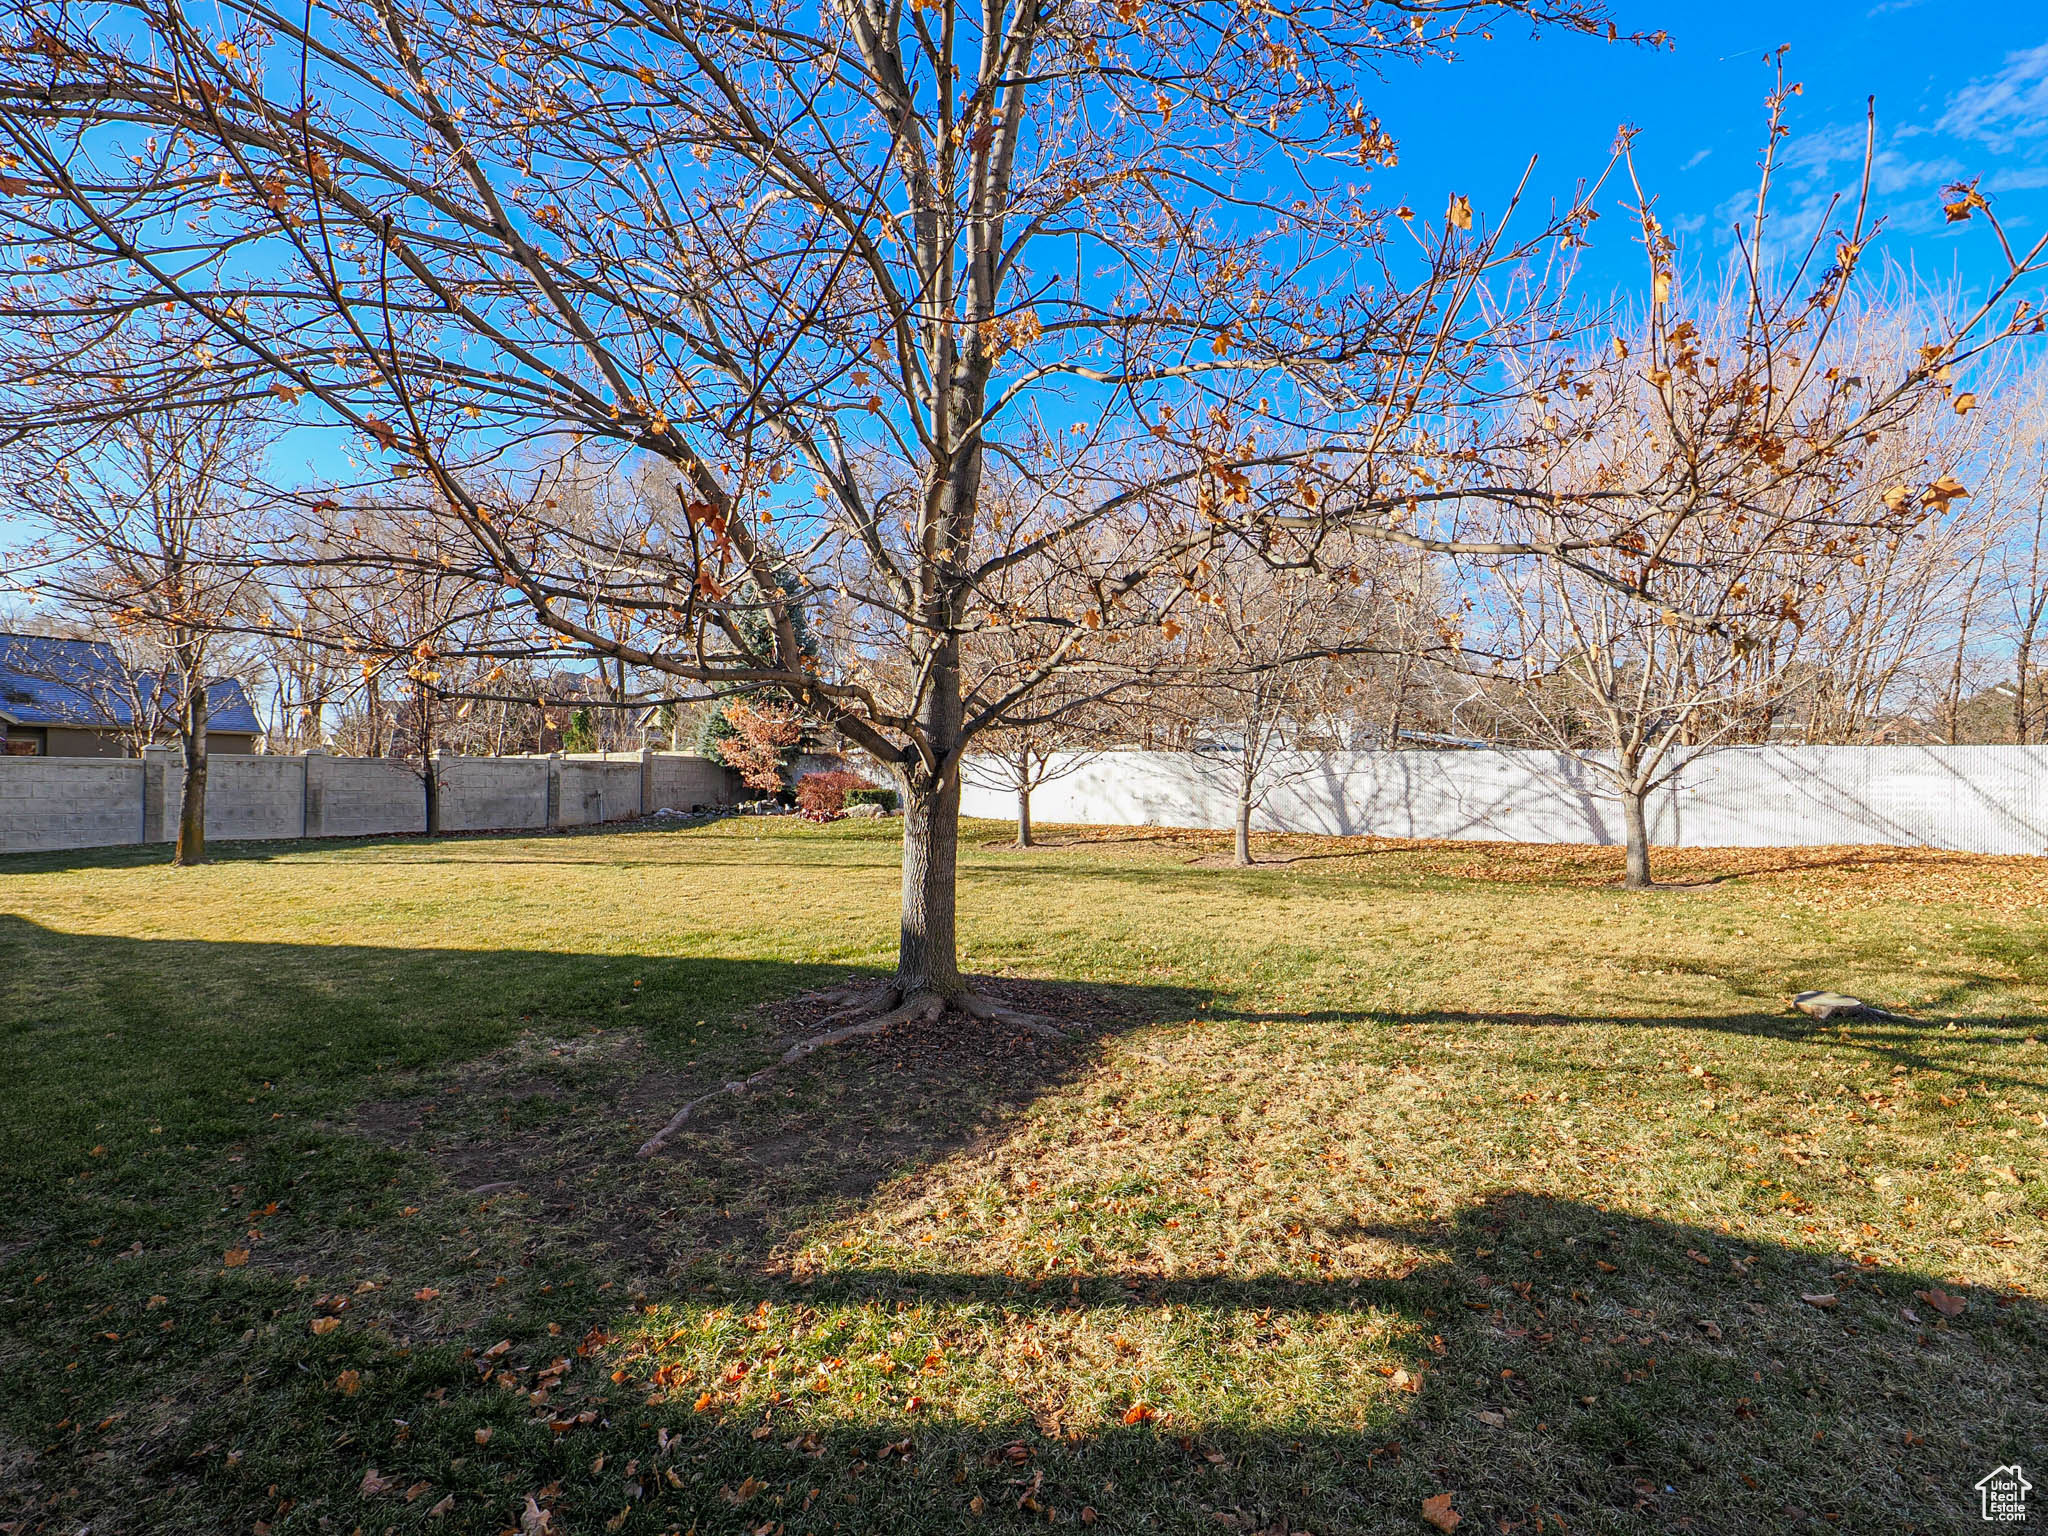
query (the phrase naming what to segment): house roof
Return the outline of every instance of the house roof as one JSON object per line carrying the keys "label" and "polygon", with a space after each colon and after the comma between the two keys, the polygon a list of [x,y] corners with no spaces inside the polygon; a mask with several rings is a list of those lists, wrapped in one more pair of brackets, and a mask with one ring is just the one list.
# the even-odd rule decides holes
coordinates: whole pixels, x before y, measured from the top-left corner
{"label": "house roof", "polygon": [[[133,725],[136,702],[150,700],[160,684],[151,673],[131,673],[114,649],[106,643],[0,633],[0,723],[118,730]],[[209,681],[209,731],[259,734],[261,727],[238,679],[219,678]]]}

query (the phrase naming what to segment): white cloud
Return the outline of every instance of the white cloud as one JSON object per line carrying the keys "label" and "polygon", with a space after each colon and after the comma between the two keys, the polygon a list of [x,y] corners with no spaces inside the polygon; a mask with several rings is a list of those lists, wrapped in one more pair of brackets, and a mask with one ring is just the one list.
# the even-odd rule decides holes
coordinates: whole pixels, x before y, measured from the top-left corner
{"label": "white cloud", "polygon": [[2022,141],[2048,136],[2048,43],[2008,55],[2002,68],[1994,74],[1974,81],[1951,96],[1936,129],[1986,144],[1995,153],[2009,152]]}
{"label": "white cloud", "polygon": [[1680,169],[1688,171],[1696,167],[1706,160],[1712,153],[1711,148],[1704,148],[1695,152],[1684,164]]}

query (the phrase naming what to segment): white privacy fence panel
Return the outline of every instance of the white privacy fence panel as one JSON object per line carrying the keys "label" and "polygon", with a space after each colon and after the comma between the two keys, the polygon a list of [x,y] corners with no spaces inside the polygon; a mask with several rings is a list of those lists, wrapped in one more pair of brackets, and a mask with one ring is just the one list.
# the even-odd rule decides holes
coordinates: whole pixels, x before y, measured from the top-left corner
{"label": "white privacy fence panel", "polygon": [[[1649,802],[1651,840],[1666,846],[1807,846],[1883,844],[2033,855],[2048,852],[2048,747],[1765,747],[1730,748],[1694,759]],[[1263,799],[1251,821],[1260,830],[1351,835],[1617,845],[1624,839],[1619,802],[1598,766],[1559,752],[1474,750],[1283,754],[1266,777]],[[1237,764],[1225,754],[1113,752],[1068,760],[1032,797],[1033,819],[1043,822],[1225,829],[1235,823]],[[999,789],[1001,767],[979,763],[969,775],[963,804],[968,815],[1007,819],[1015,814],[1015,791]]]}

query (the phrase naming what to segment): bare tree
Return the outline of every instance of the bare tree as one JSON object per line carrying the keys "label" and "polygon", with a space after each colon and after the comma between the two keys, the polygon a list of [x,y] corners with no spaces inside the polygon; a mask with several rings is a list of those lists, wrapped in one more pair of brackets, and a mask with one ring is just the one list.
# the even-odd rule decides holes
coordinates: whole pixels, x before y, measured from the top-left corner
{"label": "bare tree", "polygon": [[[1644,303],[1566,388],[1549,390],[1540,406],[1556,447],[1543,470],[1576,494],[1517,500],[1500,524],[1511,542],[1560,551],[1560,558],[1497,564],[1504,613],[1487,649],[1516,659],[1495,695],[1539,741],[1575,752],[1594,744],[1624,812],[1629,886],[1650,884],[1645,797],[1691,757],[1772,716],[1788,684],[1795,645],[1832,590],[1854,586],[1855,571],[1944,521],[1969,491],[1947,462],[1924,463],[1922,448],[1956,446],[1919,430],[1926,421],[1966,415],[1976,403],[1956,375],[2006,339],[2040,328],[2027,303],[2011,304],[2008,287],[2036,270],[2042,248],[2006,253],[2006,278],[1983,303],[1955,314],[1928,310],[1924,340],[1899,357],[1866,257],[1878,227],[1869,214],[1871,151],[1855,193],[1835,203],[1791,249],[1771,234],[1769,201],[1790,89],[1780,73],[1754,207],[1736,233],[1736,260],[1727,283],[1680,281],[1676,250],[1623,147],[1649,279]],[[1974,187],[1956,187],[1951,217],[1985,216],[2003,246],[2005,236]]]}
{"label": "bare tree", "polygon": [[1995,502],[2002,519],[1998,537],[1987,552],[2011,658],[2011,740],[2022,745],[2041,740],[2044,711],[2041,670],[2037,655],[2048,619],[2048,369],[2037,365],[2017,379],[1991,403],[1989,436],[1999,449],[1985,481],[1986,502]]}
{"label": "bare tree", "polygon": [[361,671],[368,708],[383,705],[382,683],[388,680],[400,690],[384,742],[382,721],[373,722],[372,752],[380,745],[409,762],[422,780],[425,831],[431,836],[441,831],[439,752],[450,745],[480,699],[510,696],[503,687],[506,662],[525,654],[525,643],[507,632],[498,590],[448,548],[449,523],[401,503],[373,501],[353,506],[324,533],[311,530],[295,541],[301,552],[278,558],[310,587],[318,643],[351,659]]}
{"label": "bare tree", "polygon": [[1251,821],[1274,789],[1315,768],[1317,760],[1297,749],[1327,743],[1332,719],[1342,713],[1345,676],[1338,659],[1372,650],[1372,599],[1343,580],[1301,563],[1270,563],[1262,550],[1219,551],[1213,579],[1199,590],[1171,684],[1163,692],[1188,722],[1195,750],[1223,764],[1234,799],[1234,862],[1252,865]]}
{"label": "bare tree", "polygon": [[[77,421],[18,440],[8,455],[0,495],[32,533],[14,578],[38,597],[140,646],[132,709],[145,742],[166,717],[180,743],[184,776],[173,863],[192,866],[204,861],[209,722],[221,636],[239,626],[256,583],[255,520],[246,478],[267,437],[263,426],[246,407],[205,393],[202,371],[175,355],[180,336],[174,329],[151,332],[147,349],[109,345],[108,367],[166,368],[165,395],[98,425]],[[40,398],[60,422],[80,404],[58,390]]]}
{"label": "bare tree", "polygon": [[[89,375],[93,339],[142,304],[174,303],[209,329],[222,389],[268,388],[356,434],[373,474],[407,475],[485,573],[555,635],[593,657],[726,690],[771,686],[895,773],[906,808],[900,959],[884,1002],[914,1014],[953,1005],[988,1013],[957,972],[955,890],[960,761],[974,739],[1053,675],[1155,629],[1161,596],[1222,532],[1299,514],[1320,482],[1313,518],[1391,528],[1447,492],[1402,470],[1424,425],[1498,385],[1498,346],[1515,320],[1473,301],[1482,282],[1529,256],[1455,196],[1440,223],[1375,214],[1353,188],[1395,145],[1356,92],[1380,67],[1432,56],[1507,20],[1614,36],[1593,0],[1351,1],[1298,17],[1206,2],[849,5],[804,11],[747,0],[709,14],[642,0],[603,5],[341,0],[299,14],[236,0],[199,15],[149,0],[100,0],[52,14],[39,0],[7,0],[0,144],[10,156],[11,251],[44,262],[7,302],[53,333]],[[653,461],[665,501],[594,538],[551,491],[545,467],[572,450],[583,459]],[[1053,558],[1085,605],[992,615],[985,594],[1013,563]],[[963,638],[993,620],[1037,637],[1036,661],[997,690],[964,677]],[[982,496],[989,464],[1008,463],[1038,494],[997,518]],[[789,619],[800,600],[830,634],[807,653]],[[1578,234],[1576,204],[1532,238]]]}

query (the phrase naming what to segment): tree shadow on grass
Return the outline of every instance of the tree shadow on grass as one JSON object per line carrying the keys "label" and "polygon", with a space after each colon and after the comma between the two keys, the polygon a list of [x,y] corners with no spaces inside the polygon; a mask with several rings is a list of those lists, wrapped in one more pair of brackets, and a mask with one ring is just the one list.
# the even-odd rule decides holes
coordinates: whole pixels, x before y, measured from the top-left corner
{"label": "tree shadow on grass", "polygon": [[[280,1381],[265,1409],[319,1445],[262,1447],[249,1474],[315,1503],[342,1528],[385,1529],[405,1487],[457,1501],[443,1530],[515,1529],[530,1492],[556,1532],[695,1530],[701,1536],[1095,1528],[1123,1533],[1404,1533],[1420,1530],[1426,1500],[1446,1496],[1468,1533],[1949,1533],[1975,1527],[1975,1481],[2001,1465],[2038,1463],[2048,1416],[2048,1324],[2037,1301],[1979,1291],[1938,1292],[1929,1276],[1513,1191],[1470,1205],[1445,1222],[1360,1229],[1395,1262],[1333,1261],[1319,1273],[1022,1275],[853,1263],[812,1277],[735,1271],[622,1308],[585,1288],[492,1321],[466,1351],[412,1342],[402,1354],[355,1339]],[[159,1447],[154,1474],[219,1482],[219,1457],[190,1442]],[[341,1397],[336,1368],[362,1371],[367,1386]],[[854,1374],[886,1356],[901,1374]],[[242,1507],[261,1513],[254,1488],[236,1487]],[[507,1349],[472,1358],[501,1329]]]}
{"label": "tree shadow on grass", "polygon": [[[98,1182],[59,1193],[77,1209],[0,1272],[6,1295],[10,1515],[113,1531],[517,1530],[530,1494],[557,1532],[922,1532],[1079,1525],[1121,1532],[1415,1532],[1424,1499],[1448,1493],[1470,1532],[1956,1531],[1971,1526],[1977,1477],[2048,1450],[2048,1326],[2037,1301],[1964,1290],[1950,1319],[1929,1275],[1511,1188],[1468,1200],[1440,1222],[1364,1212],[1283,1270],[1101,1255],[996,1267],[967,1240],[842,1242],[918,1176],[937,1180],[1019,1143],[1034,1104],[1092,1070],[1103,1038],[1207,1002],[1188,993],[987,980],[1022,1006],[1079,1019],[1089,1033],[1059,1046],[992,1025],[917,1026],[818,1057],[693,1128],[670,1157],[638,1162],[630,1149],[675,1100],[811,1028],[825,1005],[789,995],[838,974],[773,963],[187,943],[62,935],[0,918],[0,1011],[15,1034],[17,1086],[92,1103],[91,1119],[57,1127]],[[154,1115],[235,1166],[172,1164],[197,1187],[187,1207],[121,1183]],[[262,1082],[289,1091],[299,1073],[320,1124],[278,1127]],[[324,1183],[300,1160],[353,1142],[382,1152]],[[1683,1020],[1547,1019],[1664,1028]],[[150,1221],[146,1254],[112,1261]]]}
{"label": "tree shadow on grass", "polygon": [[[1795,1012],[1650,1015],[1585,1013],[1435,1010],[1407,1013],[1325,1009],[1279,1011],[1217,1007],[1208,1016],[1219,1022],[1320,1025],[1467,1025],[1532,1029],[1587,1028],[1666,1030],[1811,1044],[1862,1051],[1893,1069],[1947,1073],[1955,1071],[1954,1062],[1938,1060],[1926,1050],[1929,1040],[1957,1041],[1957,1029],[1986,1049],[2030,1050],[2029,1041],[2048,1028],[2048,1016],[2027,1014],[1971,1019],[1966,1029],[1951,1022],[1895,1015],[1885,1019],[1821,1022]],[[1968,1072],[1969,1079],[2000,1087],[2048,1093],[2048,1075],[1996,1071],[1993,1063],[1979,1061]]]}
{"label": "tree shadow on grass", "polygon": [[[844,1268],[810,1279],[733,1276],[681,1310],[771,1319],[722,1359],[747,1358],[783,1335],[772,1319],[826,1320],[831,1350],[851,1350],[865,1320],[952,1315],[983,1319],[960,1348],[986,1356],[1094,1331],[1164,1338],[1180,1351],[1167,1366],[1144,1360],[1145,1388],[1108,1367],[1106,1402],[1040,1373],[1010,1373],[1018,1404],[991,1416],[955,1412],[942,1375],[916,1413],[886,1394],[852,1406],[801,1393],[692,1405],[704,1371],[655,1405],[695,1475],[674,1518],[706,1533],[757,1528],[718,1497],[754,1477],[789,1504],[822,1487],[834,1528],[976,1529],[976,1516],[1010,1528],[1086,1517],[1118,1531],[1410,1531],[1426,1498],[1443,1492],[1477,1531],[1949,1531],[1971,1523],[1975,1480],[1998,1465],[2040,1460],[2048,1417],[2048,1320],[2036,1301],[1982,1292],[1938,1293],[1929,1277],[1560,1199],[1507,1192],[1467,1207],[1445,1222],[1360,1229],[1407,1256],[1345,1276],[1341,1253],[1318,1278],[1302,1274],[1062,1274],[1033,1280],[969,1270]],[[1275,1402],[1274,1379],[1298,1381],[1302,1355],[1334,1365],[1310,1340],[1383,1338],[1378,1392],[1334,1385]],[[863,1476],[887,1490],[880,1510],[861,1496]],[[1951,1321],[1921,1296],[1962,1307]]]}

